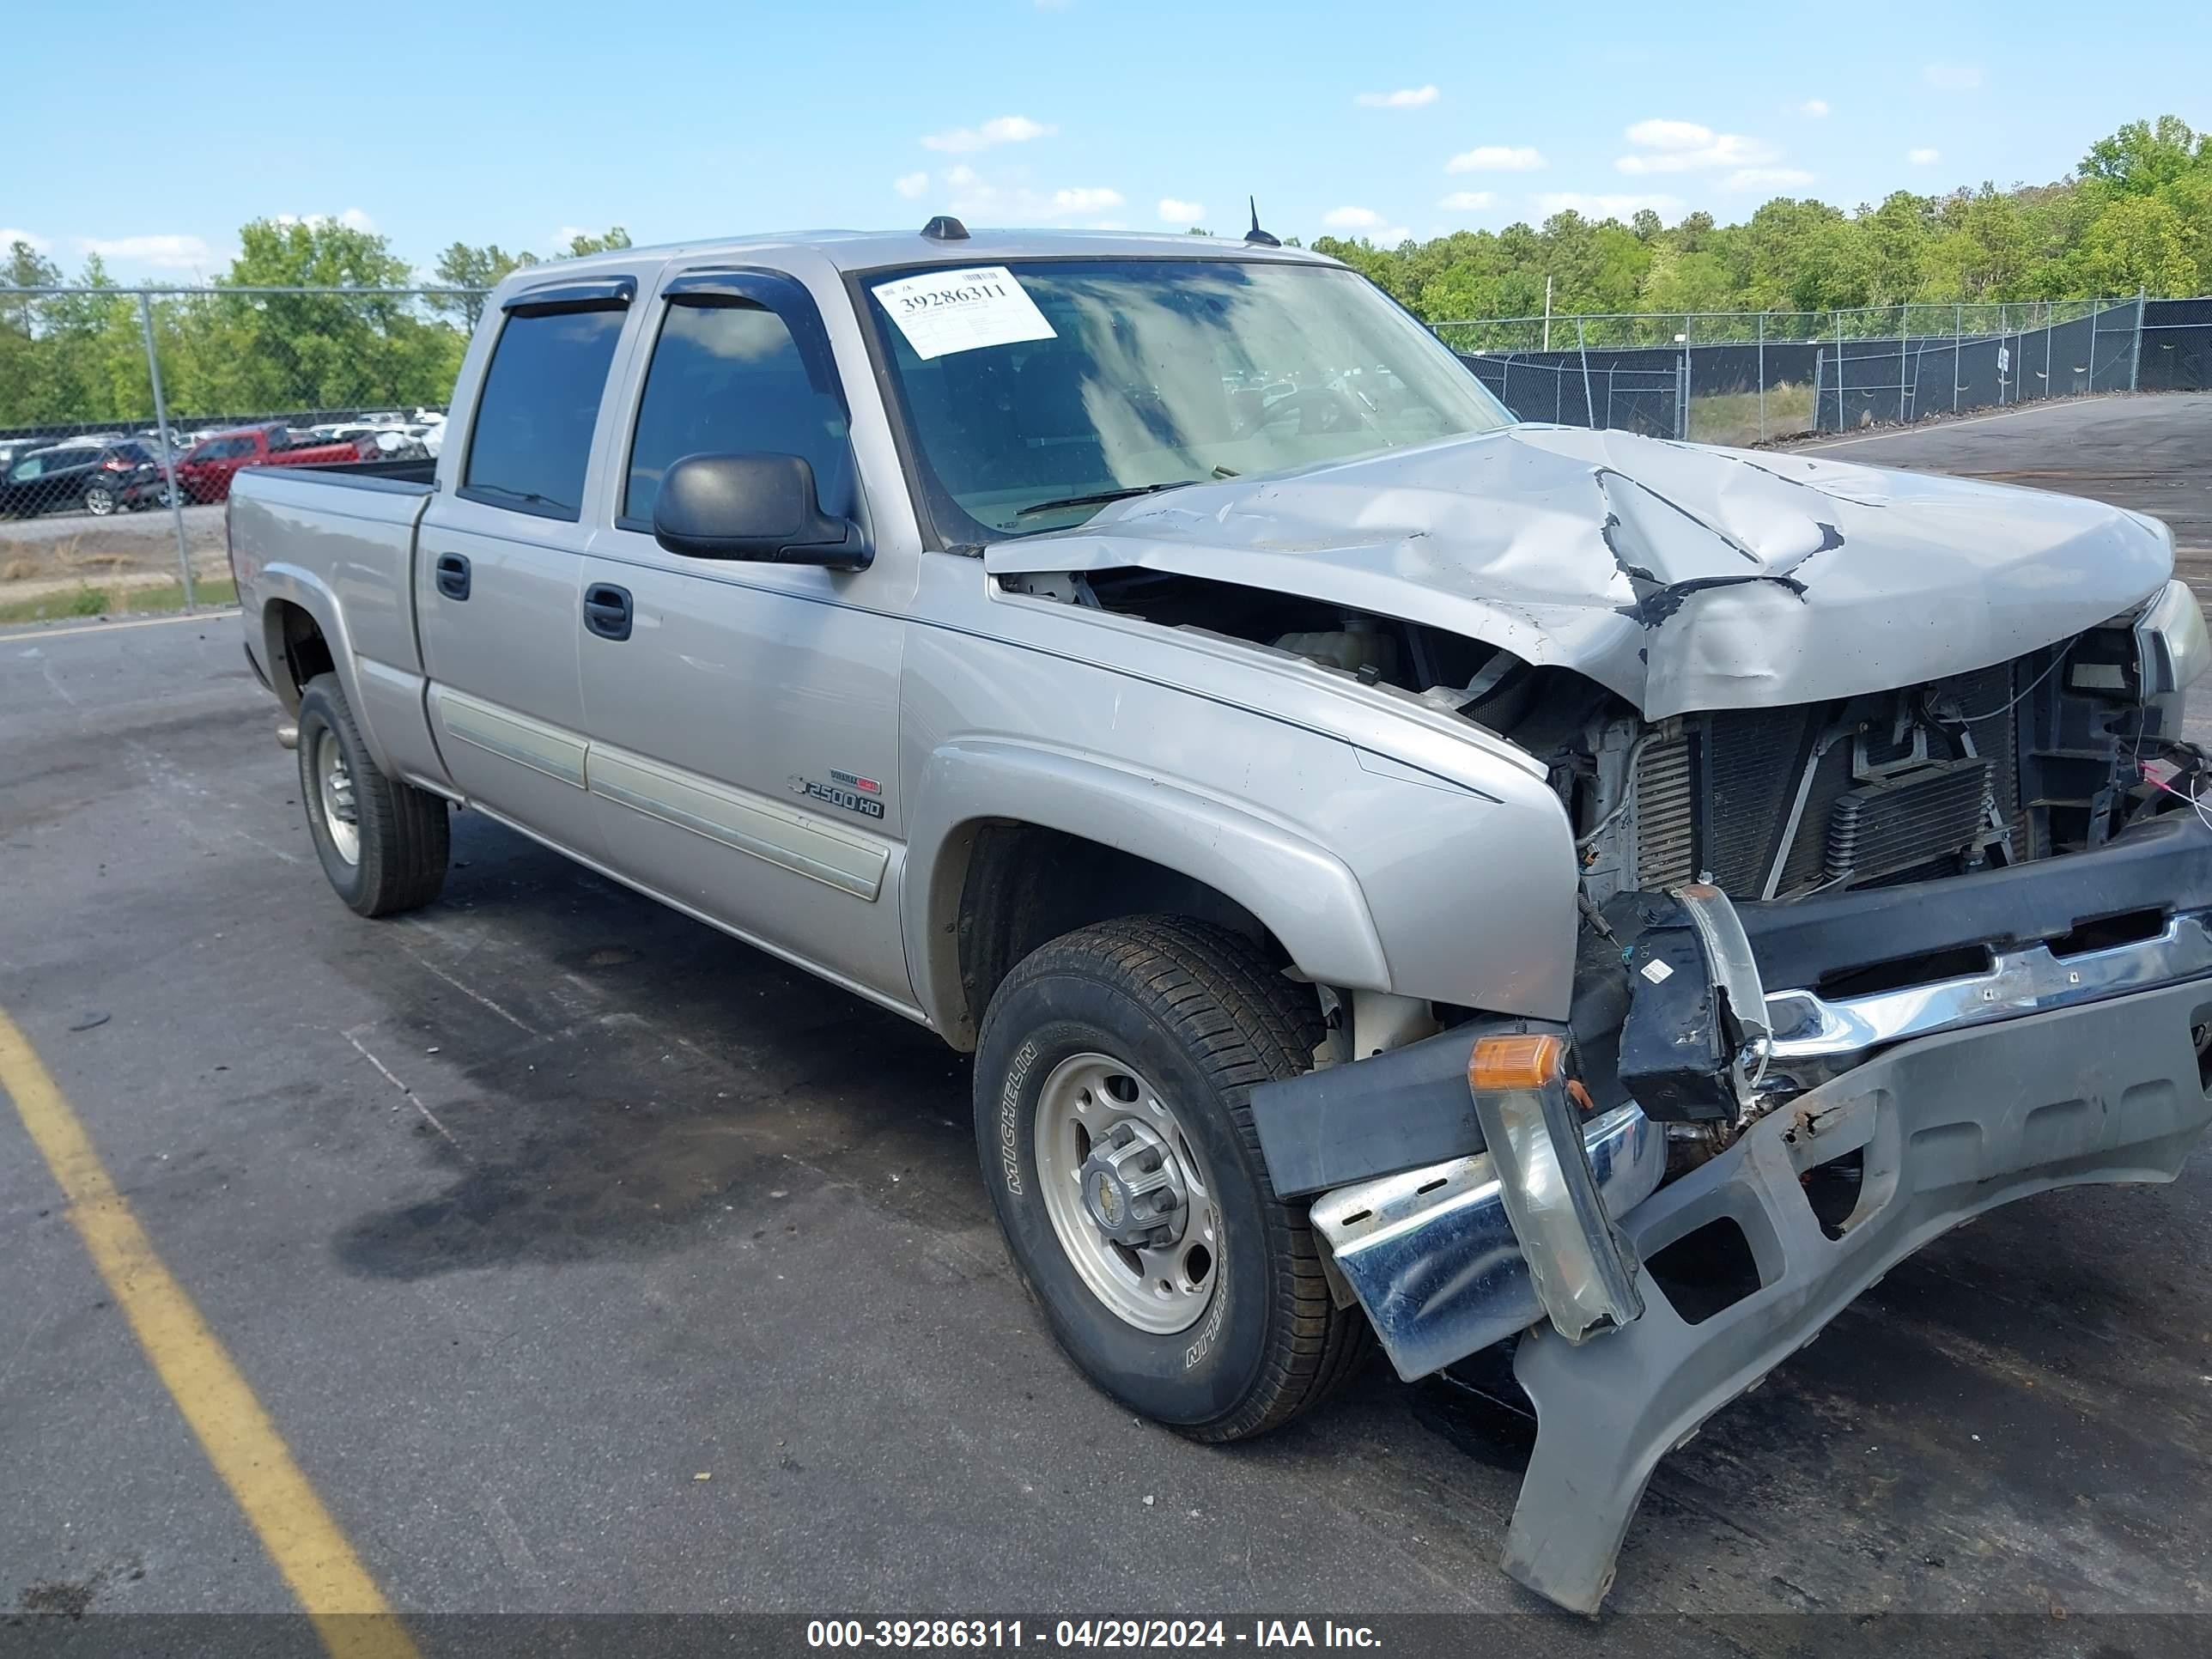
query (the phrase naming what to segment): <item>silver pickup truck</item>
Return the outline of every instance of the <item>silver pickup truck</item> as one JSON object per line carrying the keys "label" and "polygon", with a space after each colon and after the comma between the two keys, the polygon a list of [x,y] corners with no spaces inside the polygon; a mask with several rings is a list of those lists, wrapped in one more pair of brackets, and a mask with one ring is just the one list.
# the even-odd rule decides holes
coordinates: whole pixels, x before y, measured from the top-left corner
{"label": "silver pickup truck", "polygon": [[1556,1602],[1595,1610],[1654,1465],[1903,1256],[1985,1207],[2068,1182],[2171,1180],[2212,1117],[2212,793],[2180,710],[2212,647],[2157,520],[2057,495],[1515,420],[1420,324],[1352,271],[1272,240],[978,233],[940,219],[917,234],[776,236],[634,250],[516,272],[487,304],[436,462],[240,473],[228,533],[249,658],[288,712],[313,839],[332,886],[365,917],[431,902],[447,866],[449,810],[474,810],[972,1051],[981,1168],[1018,1272],[1074,1363],[1131,1408],[1206,1441],[1267,1431],[1323,1399],[1379,1345],[1408,1379],[1504,1346],[1540,1425],[1504,1565]]}

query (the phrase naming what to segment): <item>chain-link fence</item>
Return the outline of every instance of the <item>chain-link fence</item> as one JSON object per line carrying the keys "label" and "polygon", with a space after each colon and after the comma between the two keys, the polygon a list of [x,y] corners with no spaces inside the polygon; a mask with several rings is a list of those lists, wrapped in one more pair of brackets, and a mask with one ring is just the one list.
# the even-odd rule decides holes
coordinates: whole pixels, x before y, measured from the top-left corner
{"label": "chain-link fence", "polygon": [[2212,299],[2154,301],[2140,296],[2124,300],[1901,306],[1818,313],[1634,314],[1441,322],[1436,331],[1520,416],[1717,443],[1744,444],[1810,433],[1832,433],[2091,392],[2212,388]]}
{"label": "chain-link fence", "polygon": [[222,505],[235,472],[247,465],[434,455],[442,448],[445,406],[487,290],[449,289],[270,288],[153,289],[0,287],[0,618],[33,599],[86,613],[107,609],[126,593],[173,583],[188,608],[222,565]]}
{"label": "chain-link fence", "polygon": [[[20,595],[56,595],[64,609],[105,610],[119,592],[174,582],[187,605],[222,568],[222,501],[243,465],[437,453],[442,447],[445,403],[489,290],[474,289],[0,287],[0,621]],[[2212,298],[2165,300],[2119,300],[1904,306],[1816,313],[1636,314],[1441,322],[1436,331],[1521,417],[1727,444],[1844,430],[2096,392],[2212,389]]]}

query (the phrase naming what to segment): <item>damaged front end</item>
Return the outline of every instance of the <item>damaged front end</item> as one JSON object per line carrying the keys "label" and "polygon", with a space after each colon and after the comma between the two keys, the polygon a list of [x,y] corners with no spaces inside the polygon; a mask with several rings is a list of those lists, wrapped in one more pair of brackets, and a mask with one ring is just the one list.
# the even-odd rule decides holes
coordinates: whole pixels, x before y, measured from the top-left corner
{"label": "damaged front end", "polygon": [[[1620,893],[1590,920],[1571,1018],[1557,1024],[1477,1016],[1424,1042],[1255,1091],[1254,1115],[1279,1191],[1306,1194],[1341,1293],[1360,1303],[1401,1374],[1412,1380],[1516,1336],[1514,1370],[1538,1413],[1539,1434],[1505,1547],[1507,1571],[1563,1607],[1594,1613],[1609,1589],[1620,1543],[1658,1460],[1799,1347],[1899,1259],[1982,1210],[2063,1184],[2172,1180],[2212,1120],[2212,829],[2194,811],[2145,811],[2092,850],[1932,879],[1741,903],[1709,883]],[[1650,1271],[1662,1251],[1718,1231],[1750,1256],[1757,1280],[1723,1304],[1680,1303]]]}

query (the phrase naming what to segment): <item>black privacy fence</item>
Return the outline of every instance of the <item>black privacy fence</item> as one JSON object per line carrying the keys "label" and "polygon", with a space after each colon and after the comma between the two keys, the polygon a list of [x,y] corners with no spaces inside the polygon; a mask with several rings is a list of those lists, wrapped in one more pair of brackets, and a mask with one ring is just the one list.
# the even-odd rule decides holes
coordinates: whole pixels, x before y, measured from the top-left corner
{"label": "black privacy fence", "polygon": [[1843,432],[2091,393],[2212,389],[2212,297],[2191,299],[1908,306],[1815,313],[1717,313],[1501,319],[1437,324],[1437,331],[1492,392],[1521,418],[1717,443],[1745,444],[1805,434]]}

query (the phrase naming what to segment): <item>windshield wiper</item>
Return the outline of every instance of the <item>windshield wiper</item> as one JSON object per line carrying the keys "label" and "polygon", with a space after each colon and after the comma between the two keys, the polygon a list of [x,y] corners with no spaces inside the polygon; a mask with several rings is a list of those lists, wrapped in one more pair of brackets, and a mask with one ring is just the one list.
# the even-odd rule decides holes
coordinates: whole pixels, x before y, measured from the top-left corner
{"label": "windshield wiper", "polygon": [[1103,505],[1124,500],[1189,486],[1206,480],[1187,479],[1112,489],[1036,502],[1018,508],[1014,515],[1018,518],[1054,510]]}

